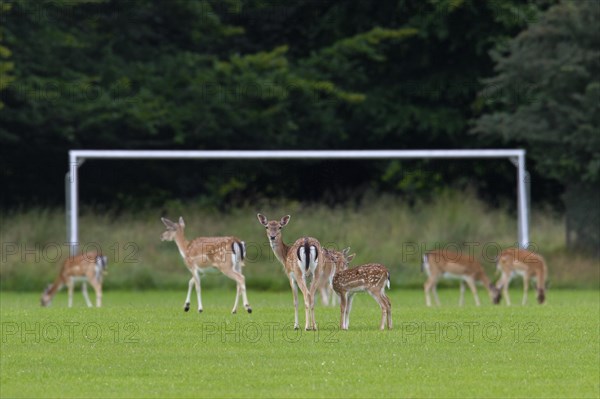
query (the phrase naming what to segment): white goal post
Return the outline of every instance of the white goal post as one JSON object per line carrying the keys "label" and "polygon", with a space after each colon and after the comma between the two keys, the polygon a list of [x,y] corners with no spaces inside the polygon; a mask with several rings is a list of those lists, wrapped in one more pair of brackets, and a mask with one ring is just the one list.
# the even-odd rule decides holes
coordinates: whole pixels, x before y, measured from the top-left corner
{"label": "white goal post", "polygon": [[79,227],[78,222],[78,170],[85,160],[92,159],[191,159],[212,160],[235,159],[233,160],[248,159],[258,160],[275,159],[285,160],[296,159],[425,159],[429,158],[460,159],[507,158],[517,167],[518,241],[521,247],[527,248],[529,244],[529,182],[525,165],[525,149],[471,149],[469,150],[69,150],[69,169],[66,175],[66,200],[67,240],[70,246],[71,256],[77,252]]}

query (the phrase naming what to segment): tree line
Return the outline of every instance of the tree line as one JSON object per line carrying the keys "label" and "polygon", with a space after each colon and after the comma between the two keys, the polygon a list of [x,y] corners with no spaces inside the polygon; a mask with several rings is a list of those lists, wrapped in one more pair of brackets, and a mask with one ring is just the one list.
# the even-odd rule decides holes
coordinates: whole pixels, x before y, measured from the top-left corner
{"label": "tree line", "polygon": [[[255,0],[201,1],[97,0],[2,1],[0,35],[0,148],[3,189],[2,207],[62,204],[68,148],[131,149],[389,149],[523,147],[528,149],[534,199],[564,207],[560,192],[584,192],[587,199],[598,181],[599,149],[597,128],[598,66],[597,2],[590,1],[515,0],[489,1],[425,1]],[[222,207],[259,197],[285,197],[336,202],[368,191],[397,193],[410,200],[429,195],[443,184],[472,185],[491,202],[514,197],[514,167],[508,163],[457,162],[446,164],[425,161],[403,162],[175,162],[162,162],[104,163],[82,169],[82,195],[95,204],[122,207],[157,205],[173,198],[199,199]]]}

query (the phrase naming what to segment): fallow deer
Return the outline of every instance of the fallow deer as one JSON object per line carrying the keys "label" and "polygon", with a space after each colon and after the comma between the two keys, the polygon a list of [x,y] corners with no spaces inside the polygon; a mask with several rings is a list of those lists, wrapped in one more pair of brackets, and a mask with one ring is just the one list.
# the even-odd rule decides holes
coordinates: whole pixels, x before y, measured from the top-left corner
{"label": "fallow deer", "polygon": [[178,223],[165,218],[160,218],[167,229],[161,236],[161,241],[175,241],[177,248],[192,276],[188,284],[188,291],[183,311],[189,311],[191,294],[194,285],[196,289],[198,304],[198,313],[203,311],[201,296],[201,281],[200,276],[206,268],[214,267],[219,270],[226,276],[235,281],[237,286],[235,302],[231,313],[236,313],[240,294],[243,299],[243,304],[248,313],[253,312],[247,300],[245,278],[242,272],[246,250],[245,243],[238,238],[233,236],[219,237],[199,237],[189,241],[184,237],[185,222],[181,216]]}
{"label": "fallow deer", "polygon": [[438,307],[440,303],[437,293],[437,284],[440,278],[455,278],[460,279],[460,292],[459,307],[464,304],[465,281],[469,287],[473,294],[476,305],[480,307],[480,302],[475,285],[477,281],[481,281],[487,290],[491,300],[494,304],[498,304],[500,300],[500,293],[490,281],[480,263],[472,256],[447,250],[437,250],[426,253],[423,257],[422,269],[427,273],[428,278],[424,285],[427,306],[431,306],[430,292],[433,291],[434,297]]}
{"label": "fallow deer", "polygon": [[85,300],[88,307],[92,307],[87,290],[87,281],[91,284],[95,291],[96,297],[96,306],[101,308],[102,302],[102,288],[103,276],[107,267],[107,257],[95,252],[86,252],[69,258],[65,260],[58,276],[53,283],[48,286],[42,294],[41,301],[41,306],[48,306],[58,291],[65,285],[68,287],[68,307],[72,307],[74,284],[80,281],[82,282],[82,292]]}
{"label": "fallow deer", "polygon": [[390,288],[390,274],[387,268],[380,264],[376,264],[372,263],[337,272],[333,278],[333,288],[340,297],[341,307],[341,315],[340,328],[346,331],[349,327],[349,318],[352,305],[353,297],[357,292],[363,291],[369,293],[377,302],[380,306],[382,311],[382,317],[380,325],[380,330],[384,330],[387,320],[387,328],[392,329],[392,323],[391,302],[385,293],[385,288]]}
{"label": "fallow deer", "polygon": [[275,220],[268,221],[266,217],[259,213],[257,217],[259,221],[266,229],[267,236],[271,247],[276,257],[284,267],[285,272],[290,284],[293,293],[295,314],[294,323],[294,328],[299,329],[298,312],[298,287],[303,294],[305,309],[305,330],[316,329],[316,322],[314,316],[314,298],[307,286],[307,277],[311,277],[311,284],[314,284],[316,269],[322,265],[324,261],[324,254],[319,241],[311,237],[304,237],[297,239],[291,247],[284,243],[282,237],[282,230],[288,223],[291,217],[290,215],[283,216],[279,221]]}
{"label": "fallow deer", "polygon": [[527,303],[527,297],[530,279],[532,278],[536,279],[537,297],[538,304],[543,304],[545,301],[545,288],[547,272],[547,266],[544,258],[540,255],[525,249],[511,248],[503,251],[499,254],[497,262],[497,269],[502,272],[497,288],[502,290],[506,299],[507,306],[511,304],[508,291],[508,287],[511,279],[515,274],[521,275],[523,278],[524,294],[523,292],[522,306]]}

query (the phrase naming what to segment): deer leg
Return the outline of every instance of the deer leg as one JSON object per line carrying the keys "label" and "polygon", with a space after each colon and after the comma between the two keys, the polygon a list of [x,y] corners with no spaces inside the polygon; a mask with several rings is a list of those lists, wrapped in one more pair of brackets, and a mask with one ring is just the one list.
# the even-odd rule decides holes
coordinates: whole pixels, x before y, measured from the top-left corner
{"label": "deer leg", "polygon": [[460,293],[459,302],[459,306],[463,306],[464,305],[464,301],[465,285],[464,280],[461,280],[460,283]]}
{"label": "deer leg", "polygon": [[[311,313],[312,317],[311,320],[311,324],[313,323],[314,317],[314,308],[315,302],[314,298],[316,297],[316,292],[318,288],[319,284],[319,278],[315,278],[314,274],[313,277],[311,281],[309,292],[310,294],[310,298],[312,298],[312,301],[310,301],[311,305]],[[304,281],[306,285],[306,280],[304,280]]]}
{"label": "deer leg", "polygon": [[241,289],[240,285],[236,283],[236,295],[233,309],[232,310],[232,314],[235,314],[237,311],[238,301],[240,296],[241,290]]}
{"label": "deer leg", "polygon": [[96,306],[101,308],[102,304],[102,286],[99,282],[95,280],[91,280],[90,283],[94,289],[95,290],[96,300]]}
{"label": "deer leg", "polygon": [[194,282],[197,294],[198,306],[198,313],[202,313],[203,310],[201,298],[201,279],[198,270],[194,270],[193,277]]}
{"label": "deer leg", "polygon": [[188,312],[190,307],[191,293],[195,283],[194,277],[191,277],[188,284],[188,290],[184,306],[184,311],[187,312]]}
{"label": "deer leg", "polygon": [[307,289],[304,275],[299,280],[297,277],[296,281],[303,295],[305,307],[305,330],[308,331],[314,328],[314,319],[312,315],[312,306],[311,295],[310,290]]}
{"label": "deer leg", "polygon": [[233,270],[230,274],[226,274],[227,276],[235,281],[236,281],[236,295],[233,308],[231,313],[233,314],[237,313],[237,309],[239,298],[241,291],[241,286],[239,278],[237,276]]}
{"label": "deer leg", "polygon": [[465,280],[471,291],[474,297],[474,301],[475,299],[476,306],[480,306],[480,301],[477,292],[474,280],[472,277],[466,277]]}
{"label": "deer leg", "polygon": [[68,287],[68,307],[71,308],[73,303],[73,297],[74,283],[72,278],[69,278],[68,281],[67,285]]}
{"label": "deer leg", "polygon": [[367,291],[372,298],[377,302],[380,307],[382,312],[382,316],[379,329],[382,330],[385,328],[385,323],[387,319],[387,307],[383,300],[381,296],[381,292],[377,291],[373,291],[372,289],[368,289]]}
{"label": "deer leg", "polygon": [[529,274],[526,272],[523,276],[523,285],[524,289],[522,303],[523,306],[526,305],[527,301],[529,285]]}
{"label": "deer leg", "polygon": [[441,304],[438,295],[437,289],[437,285],[438,281],[436,280],[435,284],[434,284],[432,289],[435,302],[436,302],[436,306],[441,306]]}
{"label": "deer leg", "polygon": [[349,324],[350,314],[352,306],[353,300],[355,293],[349,293],[348,298],[346,309],[345,317],[346,319],[346,325],[345,323],[346,329],[349,329]]}
{"label": "deer leg", "polygon": [[324,306],[329,306],[329,298],[328,287],[326,286],[322,286],[320,289],[320,293],[322,298],[322,302]]}
{"label": "deer leg", "polygon": [[392,317],[391,306],[391,302],[387,296],[384,291],[385,289],[384,287],[382,290],[382,297],[385,299],[387,307],[387,325],[388,329],[392,329]]}
{"label": "deer leg", "polygon": [[236,313],[237,309],[239,294],[241,294],[243,299],[244,307],[250,314],[252,311],[247,299],[245,284],[245,278],[242,274],[235,270],[231,269],[230,271],[223,273],[228,277],[236,281],[237,287],[237,292],[233,310],[232,309],[232,313]]}
{"label": "deer leg", "polygon": [[348,298],[347,297],[347,292],[344,292],[340,294],[340,313],[341,311],[340,320],[340,329],[343,330],[347,330],[345,321],[346,322],[345,318],[347,303]]}
{"label": "deer leg", "polygon": [[424,285],[424,289],[426,302],[426,306],[431,307],[431,303],[430,292],[432,287],[435,282],[435,280],[430,277],[429,277],[425,283]]}
{"label": "deer leg", "polygon": [[501,287],[504,297],[505,297],[507,306],[511,305],[510,299],[508,291],[510,280],[510,273],[508,273],[503,271],[501,277],[499,284],[497,287],[499,290]]}
{"label": "deer leg", "polygon": [[392,329],[392,321],[391,306],[391,302],[389,298],[385,293],[385,287],[383,287],[380,292],[380,296],[386,308],[387,319],[387,323],[388,329]]}
{"label": "deer leg", "polygon": [[330,284],[328,287],[328,293],[330,297],[330,302],[331,306],[336,306],[337,302],[337,295],[332,288]]}
{"label": "deer leg", "polygon": [[295,312],[294,323],[294,328],[295,330],[299,329],[298,312],[298,288],[296,283],[292,274],[290,274],[289,280],[293,295],[294,307]]}
{"label": "deer leg", "polygon": [[87,283],[84,281],[82,284],[82,293],[88,307],[92,307],[92,304],[89,298],[88,292],[87,289]]}
{"label": "deer leg", "polygon": [[247,292],[245,282],[245,277],[242,272],[241,262],[236,258],[234,265],[234,270],[238,276],[236,282],[238,282],[238,289],[236,295],[236,300],[235,307],[237,310],[237,304],[239,295],[241,294],[244,306],[248,313],[252,313],[252,309],[249,304],[247,297]]}

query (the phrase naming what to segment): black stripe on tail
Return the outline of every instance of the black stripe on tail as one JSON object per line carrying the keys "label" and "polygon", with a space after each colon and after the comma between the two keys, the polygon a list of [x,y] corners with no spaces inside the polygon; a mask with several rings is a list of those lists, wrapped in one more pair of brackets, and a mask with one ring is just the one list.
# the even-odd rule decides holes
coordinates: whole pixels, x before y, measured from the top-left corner
{"label": "black stripe on tail", "polygon": [[[305,257],[305,270],[307,271],[309,270],[310,262],[310,247],[308,237],[305,237],[303,246],[299,246],[297,251],[297,255],[298,259],[301,259],[300,253],[300,249],[304,247]],[[316,248],[315,249],[318,257],[318,252]]]}
{"label": "black stripe on tail", "polygon": [[[245,244],[242,240],[242,242],[234,241],[232,244],[232,249],[233,253],[237,256],[238,252],[239,254],[242,262],[243,262],[245,258]],[[236,245],[237,247],[237,252],[236,249]]]}

